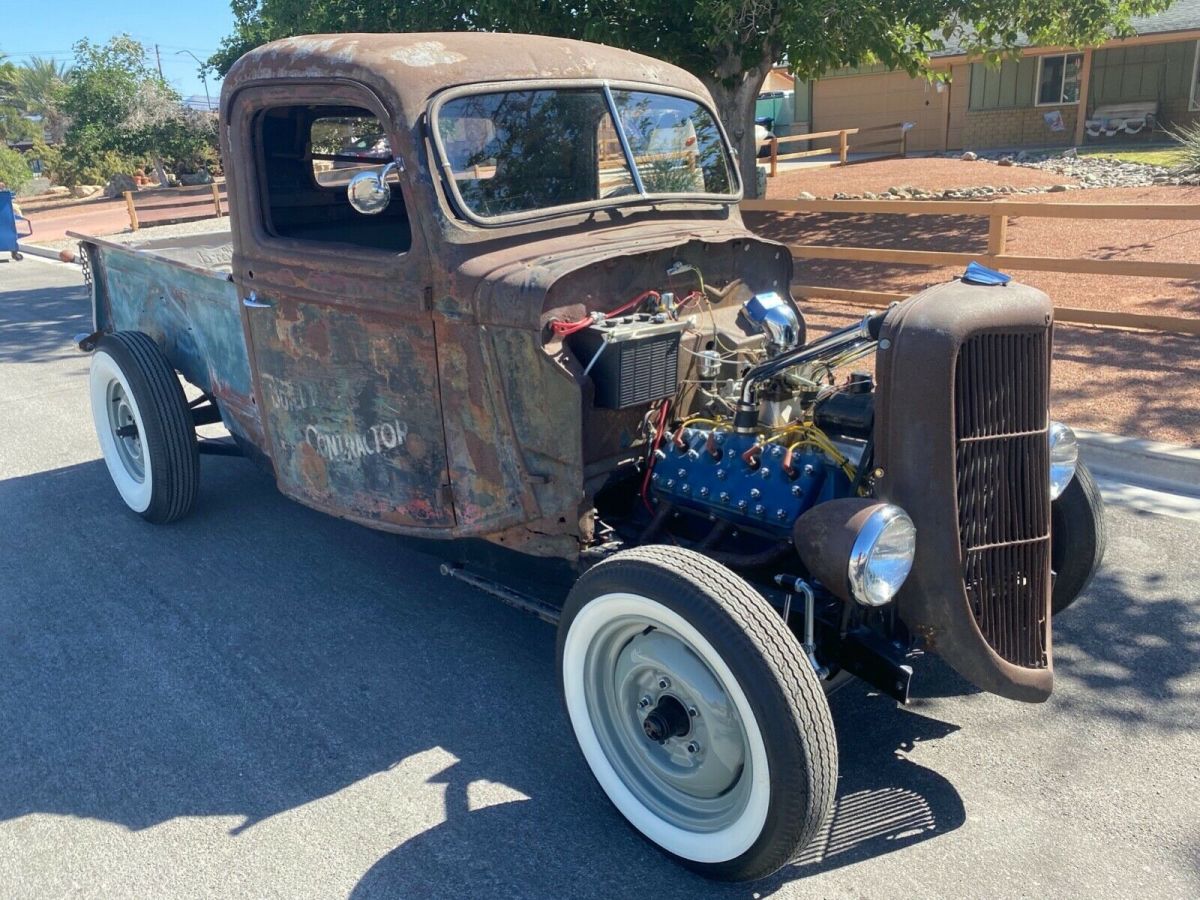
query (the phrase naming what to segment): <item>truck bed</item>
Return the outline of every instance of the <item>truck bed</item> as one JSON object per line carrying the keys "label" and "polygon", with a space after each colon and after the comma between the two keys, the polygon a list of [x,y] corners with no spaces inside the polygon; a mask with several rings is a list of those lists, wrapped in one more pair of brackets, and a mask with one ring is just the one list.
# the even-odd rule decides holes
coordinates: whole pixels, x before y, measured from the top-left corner
{"label": "truck bed", "polygon": [[226,425],[234,436],[261,448],[263,437],[260,418],[254,401],[251,374],[237,288],[232,280],[232,243],[228,229],[144,240],[135,234],[110,239],[74,234],[80,240],[91,289],[94,332],[141,331],[156,341],[177,370],[191,383],[215,400]]}

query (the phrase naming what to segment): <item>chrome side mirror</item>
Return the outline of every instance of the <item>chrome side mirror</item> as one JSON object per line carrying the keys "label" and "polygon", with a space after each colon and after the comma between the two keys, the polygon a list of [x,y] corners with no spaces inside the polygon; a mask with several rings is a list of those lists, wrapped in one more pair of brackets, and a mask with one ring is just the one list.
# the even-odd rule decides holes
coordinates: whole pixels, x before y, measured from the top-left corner
{"label": "chrome side mirror", "polygon": [[398,169],[397,163],[392,161],[377,171],[363,171],[353,176],[347,186],[347,198],[352,208],[357,212],[364,215],[375,215],[385,211],[391,199],[391,189],[386,180],[389,175]]}

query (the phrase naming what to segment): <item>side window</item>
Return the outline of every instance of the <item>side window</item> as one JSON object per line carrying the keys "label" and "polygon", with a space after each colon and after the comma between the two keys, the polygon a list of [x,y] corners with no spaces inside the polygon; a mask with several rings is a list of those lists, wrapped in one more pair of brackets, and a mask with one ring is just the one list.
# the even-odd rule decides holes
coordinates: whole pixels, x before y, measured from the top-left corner
{"label": "side window", "polygon": [[258,115],[254,132],[260,175],[262,214],[265,231],[274,237],[400,252],[410,249],[413,232],[396,175],[388,176],[393,187],[389,205],[380,215],[362,215],[353,209],[346,198],[346,186],[353,174],[370,169],[378,169],[394,158],[385,126],[367,109],[339,106],[292,105],[269,108]]}

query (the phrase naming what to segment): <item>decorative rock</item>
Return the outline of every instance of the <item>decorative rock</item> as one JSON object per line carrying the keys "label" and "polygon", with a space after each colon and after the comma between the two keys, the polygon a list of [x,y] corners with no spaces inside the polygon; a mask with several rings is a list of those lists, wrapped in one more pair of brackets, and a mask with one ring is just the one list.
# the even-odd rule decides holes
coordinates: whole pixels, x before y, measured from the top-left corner
{"label": "decorative rock", "polygon": [[1002,166],[1008,167],[1014,165],[1014,161],[1013,157],[1009,155],[1001,156],[997,161],[997,165]]}
{"label": "decorative rock", "polygon": [[959,158],[964,161],[975,161],[979,158],[976,152],[970,151],[964,151]]}
{"label": "decorative rock", "polygon": [[71,196],[77,199],[86,199],[100,193],[104,190],[103,186],[97,185],[78,185],[71,190]]}
{"label": "decorative rock", "polygon": [[812,193],[805,191],[801,191],[797,196],[797,200],[814,200],[817,198]]}
{"label": "decorative rock", "polygon": [[209,184],[213,181],[212,176],[206,171],[200,171],[200,172],[188,174],[180,174],[177,179],[181,185],[187,186],[191,186]]}
{"label": "decorative rock", "polygon": [[117,174],[112,177],[104,189],[105,196],[110,197],[116,197],[120,196],[127,191],[135,191],[139,189],[133,176],[124,174]]}
{"label": "decorative rock", "polygon": [[1052,193],[1063,192],[1070,190],[1071,186],[1064,184],[1055,184],[1048,188],[1047,190]]}
{"label": "decorative rock", "polygon": [[1062,156],[1064,158],[1078,158],[1078,148],[1072,147],[1063,151]]}

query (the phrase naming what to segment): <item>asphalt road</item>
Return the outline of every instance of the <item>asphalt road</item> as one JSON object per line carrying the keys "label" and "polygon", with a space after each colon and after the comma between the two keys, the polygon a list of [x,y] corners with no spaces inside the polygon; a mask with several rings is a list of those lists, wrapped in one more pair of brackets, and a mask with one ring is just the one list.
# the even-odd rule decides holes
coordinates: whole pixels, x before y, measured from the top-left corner
{"label": "asphalt road", "polygon": [[919,660],[914,701],[905,709],[855,683],[833,698],[842,772],[836,813],[829,833],[798,864],[757,885],[711,885],[671,865],[626,828],[592,782],[573,744],[554,683],[552,628],[437,575],[437,563],[399,540],[320,515],[284,500],[252,465],[237,459],[205,458],[199,505],[190,519],[170,527],[152,527],[124,510],[99,458],[84,394],[86,360],[68,341],[90,323],[77,269],[28,259],[0,265],[0,891],[3,897],[107,896],[406,897],[827,897],[1198,896],[1200,890],[1200,580],[1195,572],[1200,543],[1195,522],[1114,508],[1106,567],[1079,604],[1056,622],[1058,688],[1048,704],[1032,708],[973,691],[935,659]]}

